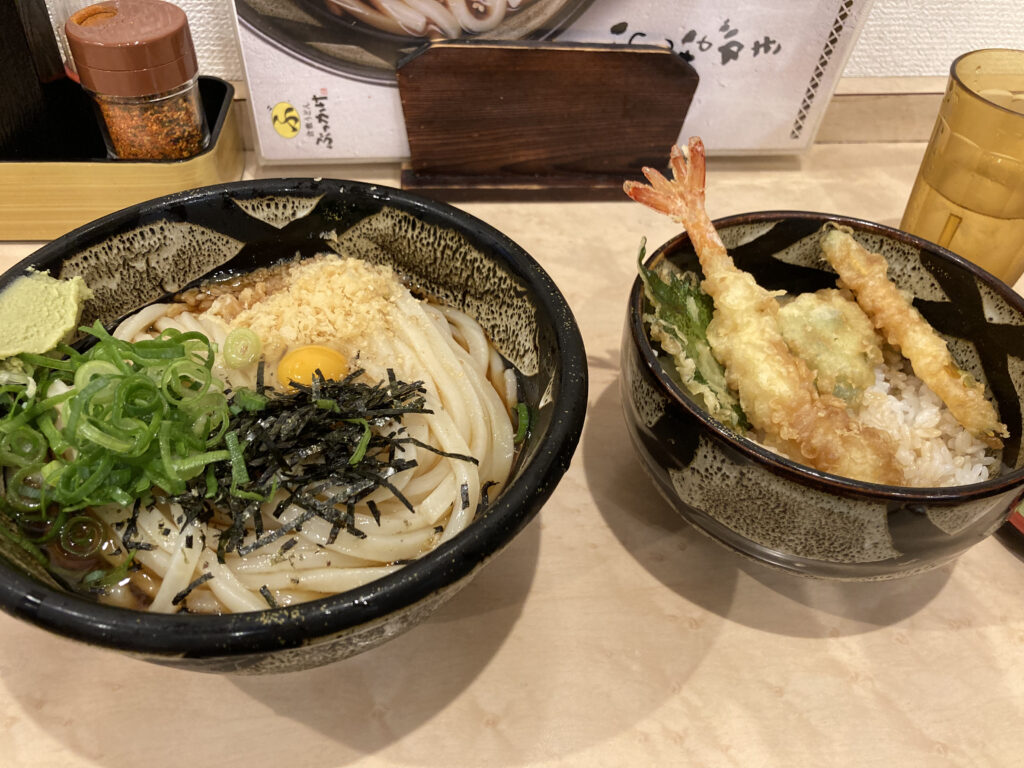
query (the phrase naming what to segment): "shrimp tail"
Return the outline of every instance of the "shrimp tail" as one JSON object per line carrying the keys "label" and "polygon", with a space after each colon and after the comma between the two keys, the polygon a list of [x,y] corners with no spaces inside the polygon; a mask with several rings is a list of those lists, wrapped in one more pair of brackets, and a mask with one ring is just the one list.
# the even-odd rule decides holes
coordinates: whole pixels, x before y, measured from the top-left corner
{"label": "shrimp tail", "polygon": [[670,216],[687,228],[694,222],[694,215],[705,210],[705,192],[706,158],[704,145],[699,137],[691,137],[686,151],[677,145],[671,147],[669,164],[674,178],[670,181],[656,169],[645,167],[641,170],[649,185],[634,181],[625,181],[623,191],[632,199],[660,213]]}
{"label": "shrimp tail", "polygon": [[650,184],[628,181],[623,184],[624,191],[631,199],[672,218],[684,227],[694,245],[709,286],[708,293],[714,296],[720,282],[728,280],[737,271],[706,210],[705,202],[706,156],[702,140],[698,137],[691,137],[685,150],[677,145],[671,147],[669,163],[672,173],[671,181],[654,168],[644,167],[641,171]]}

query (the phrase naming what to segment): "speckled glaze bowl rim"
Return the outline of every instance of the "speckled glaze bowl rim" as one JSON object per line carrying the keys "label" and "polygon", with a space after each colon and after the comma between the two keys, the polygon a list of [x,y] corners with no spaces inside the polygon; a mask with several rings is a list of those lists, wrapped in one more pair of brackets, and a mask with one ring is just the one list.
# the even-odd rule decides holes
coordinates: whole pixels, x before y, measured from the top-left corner
{"label": "speckled glaze bowl rim", "polygon": [[528,253],[506,235],[461,209],[383,185],[332,179],[284,178],[230,182],[181,192],[146,201],[102,217],[53,240],[0,275],[0,286],[26,269],[161,212],[227,194],[284,195],[315,187],[341,194],[356,193],[470,235],[471,241],[483,245],[533,290],[532,303],[551,319],[551,331],[560,353],[560,363],[553,373],[559,377],[559,396],[550,423],[528,463],[483,514],[455,538],[399,570],[359,588],[298,605],[253,612],[220,615],[156,614],[105,605],[48,587],[7,564],[0,564],[0,607],[10,613],[63,636],[109,648],[146,655],[198,658],[255,654],[304,646],[386,618],[465,578],[505,546],[535,516],[567,468],[580,438],[587,402],[587,363],[582,337],[570,307],[546,271]]}
{"label": "speckled glaze bowl rim", "polygon": [[[782,477],[829,492],[903,503],[935,503],[962,502],[999,494],[1024,483],[1024,467],[979,483],[941,488],[894,487],[856,480],[816,470],[782,456],[730,430],[712,418],[689,397],[669,376],[659,361],[645,329],[642,314],[644,297],[641,279],[636,276],[629,294],[627,322],[632,343],[639,351],[643,364],[660,386],[660,393],[699,422],[718,439],[753,462]],[[1002,297],[1024,317],[1024,299],[1009,286],[962,257],[931,242],[892,227],[849,216],[811,211],[768,210],[736,214],[714,220],[713,225],[720,231],[739,225],[761,224],[794,219],[838,223],[866,233],[887,237],[929,252],[956,264]],[[656,248],[644,263],[649,267],[690,239],[684,231]]]}

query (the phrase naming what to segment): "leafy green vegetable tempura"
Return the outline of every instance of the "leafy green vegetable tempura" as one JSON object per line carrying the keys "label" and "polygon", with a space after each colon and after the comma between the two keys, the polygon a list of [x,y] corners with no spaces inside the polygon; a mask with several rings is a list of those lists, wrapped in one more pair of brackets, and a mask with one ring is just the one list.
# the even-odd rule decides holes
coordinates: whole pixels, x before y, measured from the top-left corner
{"label": "leafy green vegetable tempura", "polygon": [[749,426],[735,393],[728,388],[723,367],[714,356],[706,333],[713,314],[713,300],[702,290],[698,276],[692,272],[684,272],[666,260],[662,260],[649,270],[643,265],[646,240],[639,249],[638,268],[652,312],[644,315],[644,321],[649,324],[651,336],[673,360],[673,365],[680,382],[690,395],[702,402],[711,416],[732,429],[746,430]]}

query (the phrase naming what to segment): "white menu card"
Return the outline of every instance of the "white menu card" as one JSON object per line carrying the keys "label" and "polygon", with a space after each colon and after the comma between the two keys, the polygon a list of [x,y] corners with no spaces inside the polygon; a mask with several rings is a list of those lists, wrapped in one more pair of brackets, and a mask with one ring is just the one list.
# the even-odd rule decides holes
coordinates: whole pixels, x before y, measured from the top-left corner
{"label": "white menu card", "polygon": [[[659,45],[670,49],[691,63],[701,78],[679,138],[700,134],[710,154],[788,153],[802,151],[813,142],[818,125],[869,9],[870,0],[436,0],[446,19],[450,8],[486,10],[497,3],[504,19],[491,30],[482,21],[477,31],[462,34],[500,39],[539,39],[560,42]],[[409,147],[394,70],[399,58],[424,42],[395,24],[415,25],[425,0],[409,3],[411,13],[396,20],[380,18],[369,0],[234,0],[259,153],[265,162],[407,160]],[[345,9],[362,6],[370,10],[362,15]]]}

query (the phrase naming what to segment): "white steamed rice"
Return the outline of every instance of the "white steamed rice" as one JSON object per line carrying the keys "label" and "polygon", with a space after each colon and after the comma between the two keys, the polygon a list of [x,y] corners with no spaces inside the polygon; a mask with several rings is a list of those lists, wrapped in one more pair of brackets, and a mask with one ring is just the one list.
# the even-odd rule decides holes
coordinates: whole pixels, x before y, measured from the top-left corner
{"label": "white steamed rice", "polygon": [[991,466],[998,460],[983,442],[969,434],[956,420],[942,401],[923,381],[905,371],[888,366],[880,366],[876,372],[876,383],[865,391],[858,416],[861,422],[890,434],[898,447],[896,457],[904,472],[906,485],[918,487],[956,486],[988,480]]}

